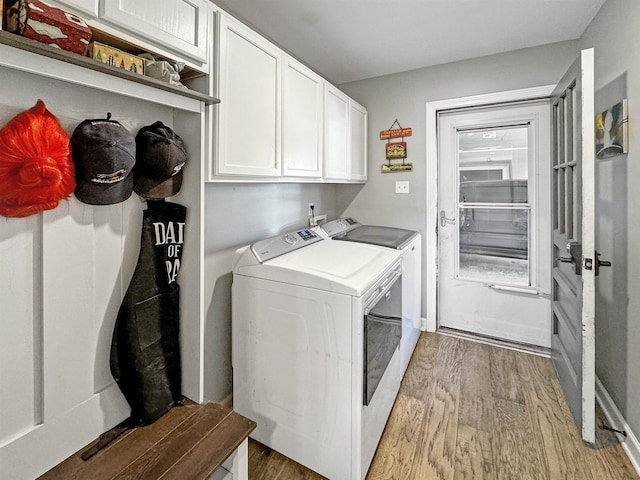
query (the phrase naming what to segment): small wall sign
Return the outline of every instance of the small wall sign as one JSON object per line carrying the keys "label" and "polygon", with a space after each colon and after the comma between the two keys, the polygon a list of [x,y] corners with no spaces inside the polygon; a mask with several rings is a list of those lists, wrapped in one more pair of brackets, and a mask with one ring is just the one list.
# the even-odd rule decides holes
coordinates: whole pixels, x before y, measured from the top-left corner
{"label": "small wall sign", "polygon": [[382,173],[409,172],[410,172],[414,169],[412,163],[394,164],[390,163],[388,164],[383,164],[381,170]]}
{"label": "small wall sign", "polygon": [[[412,163],[404,163],[407,156],[407,144],[404,140],[404,136],[412,136],[412,128],[403,128],[396,119],[389,129],[380,132],[380,140],[387,139],[385,156],[387,163],[382,165],[381,170],[382,173],[388,173],[405,171],[412,171],[413,167]],[[396,142],[391,142],[391,138],[401,138],[402,141]],[[401,163],[392,163],[392,161],[398,161],[400,159]],[[397,125],[398,128],[392,128]]]}
{"label": "small wall sign", "polygon": [[394,143],[387,143],[386,148],[386,160],[399,159],[404,159],[407,157],[406,142],[396,142]]}
{"label": "small wall sign", "polygon": [[403,137],[412,136],[412,128],[398,128],[400,129],[385,130],[380,132],[380,140],[395,138],[399,138]]}

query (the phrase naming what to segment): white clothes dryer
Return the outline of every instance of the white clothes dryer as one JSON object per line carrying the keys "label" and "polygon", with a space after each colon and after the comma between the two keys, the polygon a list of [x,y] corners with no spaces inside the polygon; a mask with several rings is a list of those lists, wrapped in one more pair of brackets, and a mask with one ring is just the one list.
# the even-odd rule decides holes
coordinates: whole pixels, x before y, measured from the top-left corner
{"label": "white clothes dryer", "polygon": [[399,347],[402,325],[385,319],[400,314],[402,277],[401,257],[398,251],[359,244],[326,240],[310,230],[302,230],[268,239],[238,250],[234,259],[232,294],[232,322],[233,405],[235,410],[258,423],[251,437],[332,480],[359,480],[365,477],[398,391],[401,379]]}
{"label": "white clothes dryer", "polygon": [[420,335],[421,326],[422,272],[422,238],[419,232],[392,227],[372,225],[363,225],[351,217],[335,219],[322,225],[313,230],[325,238],[374,245],[397,250],[402,254],[403,281],[402,302],[402,337],[400,349],[401,353],[401,370],[403,376],[408,365]]}

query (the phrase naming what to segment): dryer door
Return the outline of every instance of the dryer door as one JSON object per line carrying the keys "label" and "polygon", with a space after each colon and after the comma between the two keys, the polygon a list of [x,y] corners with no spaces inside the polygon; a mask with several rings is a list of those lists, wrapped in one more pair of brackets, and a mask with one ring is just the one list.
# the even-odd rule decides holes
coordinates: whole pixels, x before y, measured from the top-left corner
{"label": "dryer door", "polygon": [[397,274],[387,287],[382,287],[380,293],[372,300],[371,307],[365,308],[364,323],[364,364],[363,387],[363,405],[368,406],[400,342],[402,334],[402,276]]}

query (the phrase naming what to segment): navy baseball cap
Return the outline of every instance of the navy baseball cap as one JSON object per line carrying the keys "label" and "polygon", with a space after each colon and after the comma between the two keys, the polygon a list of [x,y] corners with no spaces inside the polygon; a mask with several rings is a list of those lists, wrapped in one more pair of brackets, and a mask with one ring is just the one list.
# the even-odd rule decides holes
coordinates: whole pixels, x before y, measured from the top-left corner
{"label": "navy baseball cap", "polygon": [[136,164],[134,168],[134,191],[144,198],[149,199],[160,199],[173,196],[178,193],[182,185],[183,175],[183,168],[187,161],[187,152],[183,141],[179,135],[161,122],[157,121],[151,125],[141,128],[136,135]]}
{"label": "navy baseball cap", "polygon": [[106,119],[85,120],[77,126],[71,137],[72,155],[75,166],[76,187],[74,193],[79,200],[85,203],[95,205],[107,205],[119,203],[129,198],[133,190],[133,178],[132,171],[135,164],[136,153],[136,146],[135,139],[129,131],[117,121],[110,120],[110,113]]}

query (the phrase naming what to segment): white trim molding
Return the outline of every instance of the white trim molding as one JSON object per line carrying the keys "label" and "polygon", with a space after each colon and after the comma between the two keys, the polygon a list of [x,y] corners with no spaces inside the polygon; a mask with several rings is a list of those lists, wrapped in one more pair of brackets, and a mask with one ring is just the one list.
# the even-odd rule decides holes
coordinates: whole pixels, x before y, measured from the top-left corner
{"label": "white trim molding", "polygon": [[613,400],[597,376],[596,377],[596,398],[601,408],[610,425],[614,429],[626,432],[626,436],[619,434],[617,436],[624,450],[631,462],[636,472],[640,475],[640,443],[623,416],[615,404]]}
{"label": "white trim molding", "polygon": [[426,273],[424,284],[424,296],[426,303],[426,331],[435,332],[437,327],[437,232],[438,210],[438,150],[437,115],[439,111],[523,101],[549,97],[556,85],[543,86],[481,95],[426,102],[426,230],[425,235],[426,249],[425,253]]}

